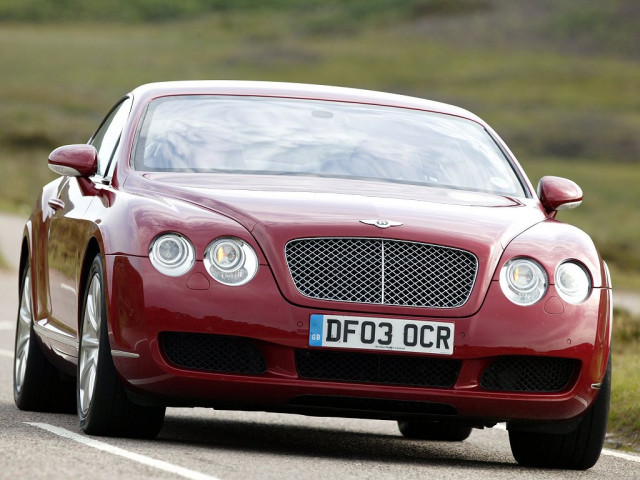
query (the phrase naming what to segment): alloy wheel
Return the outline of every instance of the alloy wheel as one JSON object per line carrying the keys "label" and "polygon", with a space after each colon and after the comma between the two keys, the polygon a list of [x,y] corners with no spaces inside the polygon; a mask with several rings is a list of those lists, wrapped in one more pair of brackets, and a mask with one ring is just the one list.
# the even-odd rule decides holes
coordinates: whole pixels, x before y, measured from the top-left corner
{"label": "alloy wheel", "polygon": [[102,294],[99,276],[96,273],[91,279],[85,307],[83,314],[82,336],[80,346],[79,371],[78,385],[79,391],[79,408],[82,415],[86,415],[93,399],[97,374],[100,343],[100,331],[102,319]]}
{"label": "alloy wheel", "polygon": [[25,381],[29,354],[30,341],[33,318],[30,269],[26,270],[24,279],[20,307],[18,317],[15,348],[14,367],[14,386],[16,394],[20,395]]}

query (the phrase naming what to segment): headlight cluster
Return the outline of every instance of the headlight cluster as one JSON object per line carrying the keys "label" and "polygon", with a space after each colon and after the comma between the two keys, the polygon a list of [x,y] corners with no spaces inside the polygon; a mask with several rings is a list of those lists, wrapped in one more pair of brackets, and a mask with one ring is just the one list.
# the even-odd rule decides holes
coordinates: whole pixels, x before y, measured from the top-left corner
{"label": "headlight cluster", "polygon": [[179,276],[184,274],[192,268],[195,262],[195,251],[190,241],[185,237],[176,233],[168,233],[155,238],[151,244],[149,253],[151,262],[158,271],[168,276]]}
{"label": "headlight cluster", "polygon": [[591,279],[585,268],[580,264],[573,262],[564,262],[556,269],[555,278],[555,282],[556,288],[561,298],[570,303],[577,304],[582,302],[587,299],[591,291]]}
{"label": "headlight cluster", "polygon": [[[547,291],[549,282],[545,269],[533,259],[522,257],[516,257],[505,263],[500,274],[500,284],[503,292],[513,303],[525,306],[534,304],[542,298]],[[590,277],[585,267],[575,261],[566,261],[557,267],[555,273],[555,286],[561,298],[569,303],[578,304],[587,299],[590,295],[592,286]]]}
{"label": "headlight cluster", "polygon": [[258,264],[257,256],[252,248],[245,242],[239,239],[230,237],[216,239],[206,248],[204,258],[204,264],[207,270],[215,280],[226,285],[242,285],[250,281],[257,272]]}
{"label": "headlight cluster", "polygon": [[[258,266],[258,261],[256,253],[246,242],[234,237],[222,237],[211,242],[205,250],[204,255],[204,264],[207,271],[216,281],[226,285],[237,286],[245,284],[251,280],[257,272]],[[175,277],[185,274],[194,266],[196,257],[194,247],[187,238],[177,233],[164,233],[155,238],[150,245],[149,255],[152,265],[162,274]]]}
{"label": "headlight cluster", "polygon": [[546,292],[548,284],[548,280],[545,270],[536,262],[532,260],[524,258],[515,258],[508,261],[504,266],[501,272],[500,279],[500,284],[505,295],[513,302],[519,305],[530,305],[535,303],[542,298]]}

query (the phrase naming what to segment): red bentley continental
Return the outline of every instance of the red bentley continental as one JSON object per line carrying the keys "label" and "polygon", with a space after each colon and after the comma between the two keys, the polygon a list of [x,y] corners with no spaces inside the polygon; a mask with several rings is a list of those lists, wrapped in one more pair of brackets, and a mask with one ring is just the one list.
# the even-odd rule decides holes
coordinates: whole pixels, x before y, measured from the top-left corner
{"label": "red bentley continental", "polygon": [[419,440],[462,441],[475,429],[506,422],[514,458],[522,465],[587,470],[598,460],[606,431],[610,393],[611,284],[606,266],[587,234],[555,219],[557,211],[579,206],[583,193],[575,183],[559,177],[543,177],[535,190],[509,149],[485,122],[462,108],[410,97],[353,89],[281,83],[209,81],[148,84],[137,88],[115,105],[87,144],[62,146],[51,153],[48,164],[60,177],[44,187],[24,230],[19,281],[20,299],[15,347],[14,398],[20,410],[77,412],[81,429],[92,435],[155,437],[161,429],[166,406],[192,406],[396,420],[402,435]]}

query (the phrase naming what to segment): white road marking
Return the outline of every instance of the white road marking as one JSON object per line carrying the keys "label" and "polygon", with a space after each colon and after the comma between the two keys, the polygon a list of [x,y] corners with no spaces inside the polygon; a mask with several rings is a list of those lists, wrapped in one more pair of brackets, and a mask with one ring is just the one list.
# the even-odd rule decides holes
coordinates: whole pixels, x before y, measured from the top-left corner
{"label": "white road marking", "polygon": [[0,350],[0,356],[7,357],[13,359],[14,353],[15,352],[7,350],[1,349]]}
{"label": "white road marking", "polygon": [[0,321],[0,330],[13,330],[15,327],[15,322],[5,321]]}
{"label": "white road marking", "polygon": [[62,428],[47,424],[24,422],[27,424],[50,432],[56,435],[105,452],[115,455],[173,474],[189,479],[196,480],[218,480],[217,478],[192,470],[136,453],[84,436],[75,433]]}
{"label": "white road marking", "polygon": [[636,455],[608,449],[603,449],[602,454],[638,463],[640,463],[640,456]]}
{"label": "white road marking", "polygon": [[[601,454],[618,458],[633,462],[640,463],[640,455],[628,453],[625,453],[620,451],[608,449],[603,449]],[[502,423],[498,423],[494,428],[500,429],[506,431],[506,424]]]}

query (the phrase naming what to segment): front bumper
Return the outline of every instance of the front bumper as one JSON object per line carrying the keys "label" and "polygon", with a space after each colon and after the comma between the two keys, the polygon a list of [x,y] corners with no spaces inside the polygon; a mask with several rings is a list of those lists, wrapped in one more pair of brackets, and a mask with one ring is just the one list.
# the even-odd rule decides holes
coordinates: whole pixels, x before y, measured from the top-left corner
{"label": "front bumper", "polygon": [[[596,289],[585,303],[577,306],[561,303],[552,285],[544,299],[531,307],[517,307],[504,297],[497,282],[492,282],[482,307],[474,316],[445,319],[455,323],[454,353],[450,356],[359,352],[358,361],[384,361],[397,357],[456,362],[458,367],[452,384],[424,385],[352,377],[314,378],[300,371],[300,356],[328,350],[309,347],[309,323],[311,314],[368,315],[357,311],[357,305],[343,304],[350,309],[335,310],[336,302],[328,302],[325,311],[296,306],[283,298],[268,267],[262,265],[253,281],[243,287],[229,287],[218,284],[207,275],[201,262],[185,277],[171,278],[159,274],[144,257],[106,256],[110,340],[116,369],[129,390],[141,400],[169,405],[210,406],[217,408],[298,411],[305,413],[386,418],[430,415],[484,423],[503,421],[543,422],[568,420],[582,415],[598,394],[597,385],[603,378],[609,352],[610,294],[609,289]],[[217,338],[247,345],[262,358],[265,367],[252,370],[207,369],[197,364],[186,367],[167,354],[162,338],[186,333],[205,338]],[[553,391],[509,390],[486,382],[487,371],[500,362],[514,358],[569,360],[575,366],[566,383]],[[442,321],[442,318],[409,316],[399,307],[392,317]],[[330,349],[335,363],[348,362],[350,353],[340,358],[340,350]],[[244,359],[248,354],[241,350],[239,355]]]}

